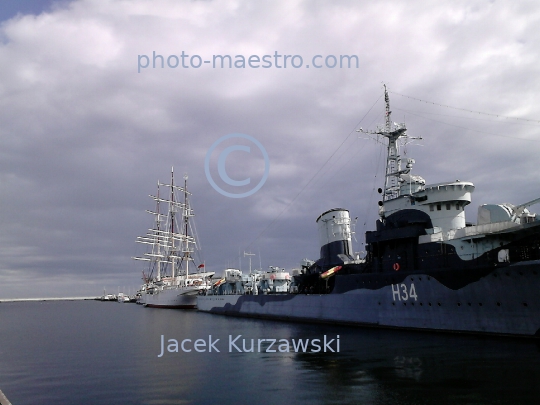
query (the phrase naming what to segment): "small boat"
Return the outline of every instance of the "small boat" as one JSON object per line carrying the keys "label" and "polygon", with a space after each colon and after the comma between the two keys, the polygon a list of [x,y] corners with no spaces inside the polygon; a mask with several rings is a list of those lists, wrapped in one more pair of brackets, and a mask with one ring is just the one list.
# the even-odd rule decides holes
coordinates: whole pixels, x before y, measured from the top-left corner
{"label": "small boat", "polygon": [[100,298],[101,301],[116,301],[118,297],[112,294],[106,294],[104,290],[104,293]]}
{"label": "small boat", "polygon": [[117,297],[117,302],[123,303],[130,302],[130,299],[129,295],[125,294],[122,292],[120,292]]}

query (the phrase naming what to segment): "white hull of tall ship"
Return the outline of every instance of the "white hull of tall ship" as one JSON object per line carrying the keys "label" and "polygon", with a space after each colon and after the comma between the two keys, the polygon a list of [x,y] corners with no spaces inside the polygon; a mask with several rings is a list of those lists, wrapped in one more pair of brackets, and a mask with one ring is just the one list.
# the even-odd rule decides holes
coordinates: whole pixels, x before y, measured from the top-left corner
{"label": "white hull of tall ship", "polygon": [[145,305],[146,299],[146,295],[147,295],[145,290],[141,290],[139,293],[138,297],[136,301],[137,304],[141,305]]}
{"label": "white hull of tall ship", "polygon": [[144,294],[144,303],[145,307],[163,308],[191,309],[196,308],[197,302],[197,297],[200,291],[204,289],[200,286],[179,286],[177,287],[172,287],[157,291],[152,294],[148,293]]}
{"label": "white hull of tall ship", "polygon": [[164,278],[162,281],[166,285],[151,287],[147,286],[144,294],[141,295],[143,306],[159,308],[180,308],[187,309],[196,308],[198,295],[205,294],[211,284],[208,280],[214,275],[214,272],[206,272],[202,273],[196,273],[188,275],[187,280],[184,275],[175,280],[169,277]]}

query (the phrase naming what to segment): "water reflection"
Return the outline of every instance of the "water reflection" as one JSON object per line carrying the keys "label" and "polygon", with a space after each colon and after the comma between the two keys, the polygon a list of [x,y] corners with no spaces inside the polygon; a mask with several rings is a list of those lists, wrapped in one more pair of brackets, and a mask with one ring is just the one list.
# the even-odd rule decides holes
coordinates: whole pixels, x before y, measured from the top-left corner
{"label": "water reflection", "polygon": [[[18,404],[126,403],[135,404],[198,404],[235,403],[272,404],[284,402],[299,404],[495,404],[536,404],[540,394],[540,351],[537,343],[530,341],[447,335],[289,323],[225,317],[189,311],[142,308],[133,304],[89,302],[23,303],[0,306],[0,372],[1,388],[11,401]],[[340,337],[340,352],[280,353],[228,351],[228,339],[239,335],[245,340],[272,339],[319,339]],[[218,352],[165,353],[160,359],[161,334],[167,339],[220,339]],[[269,347],[266,341],[261,347]]]}
{"label": "water reflection", "polygon": [[454,404],[458,403],[485,404],[536,404],[540,395],[540,353],[538,344],[532,341],[400,331],[322,327],[318,333],[340,334],[344,350],[338,354],[296,354],[296,361],[311,373],[305,382],[319,393],[320,403],[331,404],[337,403],[404,404]]}

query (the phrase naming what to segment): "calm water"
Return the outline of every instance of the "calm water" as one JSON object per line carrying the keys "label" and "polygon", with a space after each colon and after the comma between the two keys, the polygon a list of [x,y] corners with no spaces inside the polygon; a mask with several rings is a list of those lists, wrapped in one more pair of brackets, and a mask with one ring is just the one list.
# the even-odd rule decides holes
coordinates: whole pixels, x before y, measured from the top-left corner
{"label": "calm water", "polygon": [[[25,302],[0,304],[0,388],[14,405],[35,404],[259,404],[293,403],[304,404],[537,404],[540,397],[540,345],[529,341],[297,324],[224,317],[190,311],[150,309],[135,305],[93,301]],[[340,353],[285,353],[229,352],[228,339],[241,334],[249,348],[250,339],[263,339],[319,339],[340,337]],[[162,335],[180,342],[185,339],[220,339],[215,345],[219,352],[166,352],[160,357]],[[329,347],[337,350],[336,341]]]}

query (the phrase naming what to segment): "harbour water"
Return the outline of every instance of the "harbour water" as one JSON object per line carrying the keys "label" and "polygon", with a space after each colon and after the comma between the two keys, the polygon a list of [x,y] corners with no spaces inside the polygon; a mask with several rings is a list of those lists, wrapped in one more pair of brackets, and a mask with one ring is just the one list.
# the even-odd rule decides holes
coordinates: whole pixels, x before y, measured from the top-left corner
{"label": "harbour water", "polygon": [[[540,344],[534,341],[498,338],[302,324],[224,317],[187,310],[150,309],[135,305],[93,301],[55,301],[51,302],[13,302],[0,304],[0,388],[13,404],[213,404],[217,403],[254,404],[292,403],[297,404],[536,404],[540,395]],[[320,340],[320,351],[312,344],[307,352],[295,351],[292,342]],[[244,351],[250,348],[252,338],[254,352]],[[240,335],[234,346],[229,343]],[[210,352],[209,340],[215,344]],[[328,344],[323,351],[325,335]],[[272,338],[277,343],[270,347]]]}

